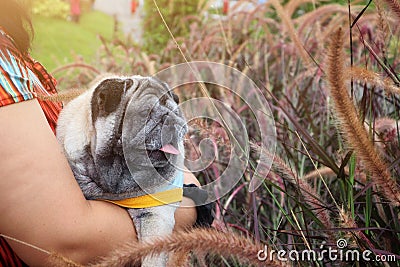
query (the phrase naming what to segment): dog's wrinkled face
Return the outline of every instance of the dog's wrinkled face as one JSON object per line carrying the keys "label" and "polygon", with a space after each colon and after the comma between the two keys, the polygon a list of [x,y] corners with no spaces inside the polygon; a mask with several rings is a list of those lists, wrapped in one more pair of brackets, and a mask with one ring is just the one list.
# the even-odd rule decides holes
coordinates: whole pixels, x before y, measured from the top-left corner
{"label": "dog's wrinkled face", "polygon": [[183,153],[183,137],[187,130],[187,126],[181,112],[178,107],[178,97],[172,93],[166,84],[151,77],[132,76],[128,78],[108,78],[102,81],[94,90],[91,103],[92,111],[92,122],[94,130],[91,142],[91,151],[97,171],[102,177],[96,182],[105,192],[118,193],[138,190],[138,182],[142,189],[154,188],[174,178],[177,166],[181,165]]}

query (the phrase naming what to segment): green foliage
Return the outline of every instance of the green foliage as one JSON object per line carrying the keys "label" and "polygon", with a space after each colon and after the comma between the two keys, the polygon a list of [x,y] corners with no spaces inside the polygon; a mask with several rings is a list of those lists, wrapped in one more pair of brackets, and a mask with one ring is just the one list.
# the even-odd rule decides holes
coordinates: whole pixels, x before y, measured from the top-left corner
{"label": "green foliage", "polygon": [[[190,15],[196,15],[198,8],[199,0],[188,1],[182,0],[159,0],[157,3],[163,16],[164,16],[165,20],[175,37],[183,37],[189,32],[188,24],[186,20]],[[143,33],[144,48],[150,53],[155,53],[159,54],[160,52],[166,45],[170,39],[170,36],[153,2],[154,1],[145,1],[144,6],[145,16],[143,21],[143,25],[144,35]]]}
{"label": "green foliage", "polygon": [[65,19],[68,17],[69,13],[69,5],[67,2],[60,0],[33,0],[32,7],[32,11],[34,15],[39,15],[44,17]]}
{"label": "green foliage", "polygon": [[91,62],[96,59],[96,54],[101,43],[98,37],[100,35],[107,39],[111,39],[114,33],[114,23],[112,17],[106,15],[100,12],[92,12],[86,13],[82,16],[79,24],[53,18],[38,16],[33,16],[33,22],[35,30],[35,37],[32,50],[32,56],[43,64],[50,71],[62,65],[72,63],[82,58],[85,62]]}

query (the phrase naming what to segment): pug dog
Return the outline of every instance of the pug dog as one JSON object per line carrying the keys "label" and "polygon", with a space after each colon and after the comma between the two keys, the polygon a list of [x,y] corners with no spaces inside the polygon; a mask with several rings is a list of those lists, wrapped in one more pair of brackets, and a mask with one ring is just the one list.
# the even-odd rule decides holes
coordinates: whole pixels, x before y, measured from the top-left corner
{"label": "pug dog", "polygon": [[[183,138],[187,130],[186,122],[178,105],[179,99],[170,89],[167,84],[152,77],[132,76],[133,77],[109,76],[103,78],[87,91],[66,104],[59,117],[56,132],[57,138],[62,147],[77,181],[87,199],[109,201],[127,208],[135,226],[139,241],[149,241],[156,237],[171,234],[175,223],[174,215],[177,205],[182,198],[183,172],[182,173],[184,151]],[[142,266],[165,266],[169,255],[162,255],[142,259]]]}

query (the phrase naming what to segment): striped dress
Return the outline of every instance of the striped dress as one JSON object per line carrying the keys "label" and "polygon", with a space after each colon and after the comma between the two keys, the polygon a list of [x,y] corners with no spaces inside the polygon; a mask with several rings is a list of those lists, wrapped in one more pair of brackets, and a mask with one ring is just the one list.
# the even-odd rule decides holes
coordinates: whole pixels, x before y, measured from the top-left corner
{"label": "striped dress", "polygon": [[[54,78],[46,72],[43,66],[28,56],[24,56],[19,52],[11,38],[0,28],[0,108],[7,105],[33,99],[39,95],[48,96],[56,93],[56,82]],[[0,237],[0,267],[14,267],[27,266],[13,251],[4,238]],[[60,103],[49,102],[38,100],[50,126],[55,133],[55,129],[58,115],[62,107]]]}
{"label": "striped dress", "polygon": [[[56,80],[50,75],[40,63],[27,56],[23,56],[16,48],[12,39],[0,28],[0,108],[3,106],[28,100],[35,98],[39,95],[42,96],[49,96],[56,93]],[[62,105],[58,103],[38,100],[53,131],[55,131],[56,124],[60,110],[62,109]]]}

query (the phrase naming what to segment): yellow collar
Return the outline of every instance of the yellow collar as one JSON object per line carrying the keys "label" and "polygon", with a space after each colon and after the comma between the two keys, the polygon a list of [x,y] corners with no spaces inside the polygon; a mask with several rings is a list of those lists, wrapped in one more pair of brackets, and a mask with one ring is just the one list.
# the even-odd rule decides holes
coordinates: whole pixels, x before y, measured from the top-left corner
{"label": "yellow collar", "polygon": [[145,208],[159,206],[172,203],[181,201],[183,194],[183,188],[175,188],[173,189],[155,193],[150,195],[145,195],[137,197],[119,200],[111,200],[101,199],[104,201],[110,202],[124,208]]}

